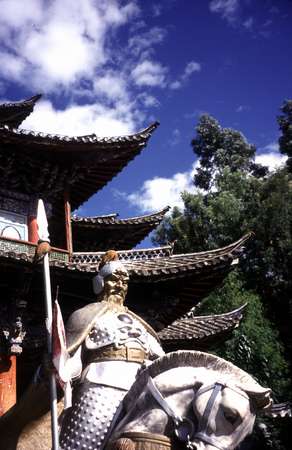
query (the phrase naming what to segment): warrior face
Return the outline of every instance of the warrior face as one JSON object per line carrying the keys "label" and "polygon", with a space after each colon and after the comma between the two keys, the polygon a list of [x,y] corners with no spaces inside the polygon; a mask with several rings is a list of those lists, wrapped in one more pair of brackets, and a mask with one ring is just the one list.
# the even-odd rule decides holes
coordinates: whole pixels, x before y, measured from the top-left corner
{"label": "warrior face", "polygon": [[116,303],[120,305],[124,303],[125,298],[128,288],[128,283],[129,277],[127,272],[121,269],[116,269],[111,275],[107,276],[104,280],[104,296],[107,301]]}

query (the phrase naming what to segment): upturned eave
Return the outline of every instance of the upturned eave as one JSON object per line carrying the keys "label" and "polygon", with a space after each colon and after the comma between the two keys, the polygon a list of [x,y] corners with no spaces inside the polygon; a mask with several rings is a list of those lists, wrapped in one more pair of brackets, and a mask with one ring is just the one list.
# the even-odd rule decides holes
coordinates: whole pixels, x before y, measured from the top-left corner
{"label": "upturned eave", "polygon": [[25,119],[33,112],[36,103],[41,97],[41,93],[23,101],[16,102],[12,102],[0,104],[0,126],[6,125],[10,128],[18,128]]}
{"label": "upturned eave", "polygon": [[159,336],[164,346],[174,348],[191,348],[195,349],[204,343],[204,345],[209,344],[214,341],[218,343],[219,335],[221,339],[238,327],[247,304],[246,304],[234,310],[226,313],[214,315],[204,316],[185,317],[177,320],[159,332]]}
{"label": "upturned eave", "polygon": [[112,248],[118,250],[122,249],[127,250],[137,246],[145,237],[159,225],[170,208],[168,207],[156,213],[146,215],[123,219],[118,218],[117,214],[113,214],[106,216],[84,217],[72,216],[72,229],[74,245],[74,249],[79,252],[95,249],[105,250]]}

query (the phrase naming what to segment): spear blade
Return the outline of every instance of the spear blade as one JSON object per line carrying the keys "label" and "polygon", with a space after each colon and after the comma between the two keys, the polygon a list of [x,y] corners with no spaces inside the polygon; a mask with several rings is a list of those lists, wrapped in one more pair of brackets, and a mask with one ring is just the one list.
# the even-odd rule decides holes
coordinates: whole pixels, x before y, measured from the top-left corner
{"label": "spear blade", "polygon": [[37,215],[37,222],[38,228],[39,240],[50,242],[48,230],[48,223],[45,208],[43,201],[40,199],[38,200]]}

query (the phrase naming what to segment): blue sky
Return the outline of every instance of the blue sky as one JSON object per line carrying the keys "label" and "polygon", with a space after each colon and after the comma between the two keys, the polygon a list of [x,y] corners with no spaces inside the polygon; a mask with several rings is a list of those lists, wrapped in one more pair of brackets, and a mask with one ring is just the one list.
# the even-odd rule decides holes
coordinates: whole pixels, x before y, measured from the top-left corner
{"label": "blue sky", "polygon": [[283,100],[292,97],[292,25],[292,0],[167,0],[161,1],[73,0],[0,0],[0,38],[0,96],[2,101],[20,100],[40,92],[45,95],[32,114],[23,124],[23,128],[39,131],[73,135],[95,133],[101,136],[125,134],[140,130],[158,119],[161,124],[154,134],[146,150],[107,186],[80,208],[80,215],[94,215],[119,212],[121,217],[129,217],[153,212],[168,204],[180,204],[180,191],[192,188],[192,174],[195,169],[195,159],[190,144],[199,115],[206,111],[217,118],[222,126],[235,128],[243,132],[247,139],[257,146],[259,160],[272,166],[282,160],[277,151],[278,128],[276,118]]}

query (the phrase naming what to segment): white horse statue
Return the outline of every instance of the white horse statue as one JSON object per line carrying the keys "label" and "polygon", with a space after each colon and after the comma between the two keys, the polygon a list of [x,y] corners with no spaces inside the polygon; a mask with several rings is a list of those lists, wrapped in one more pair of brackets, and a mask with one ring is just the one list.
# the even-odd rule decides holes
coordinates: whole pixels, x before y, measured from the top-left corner
{"label": "white horse statue", "polygon": [[186,449],[208,450],[230,450],[235,448],[253,429],[256,413],[271,408],[271,390],[261,386],[248,374],[232,364],[214,355],[195,351],[178,351],[167,355],[157,360],[141,374],[123,401],[124,415],[112,434],[108,447],[117,450],[145,450],[149,448],[156,450],[182,448],[182,443]]}
{"label": "white horse statue", "polygon": [[[119,415],[114,418],[109,434],[110,438],[104,450],[173,450],[185,448],[191,450],[232,450],[252,431],[256,413],[270,410],[271,404],[271,391],[259,385],[250,375],[228,362],[214,355],[196,351],[178,351],[164,356],[156,360],[148,367],[141,372],[136,381],[124,399]],[[20,405],[20,409],[16,413],[15,420],[9,426],[9,420],[4,421],[2,430],[0,421],[0,450],[50,450],[50,424],[49,415],[23,429],[18,440],[20,429],[20,421],[24,424],[31,405]],[[99,430],[94,430],[97,436]],[[5,433],[8,439],[5,443]],[[92,448],[86,450],[97,450]]]}

